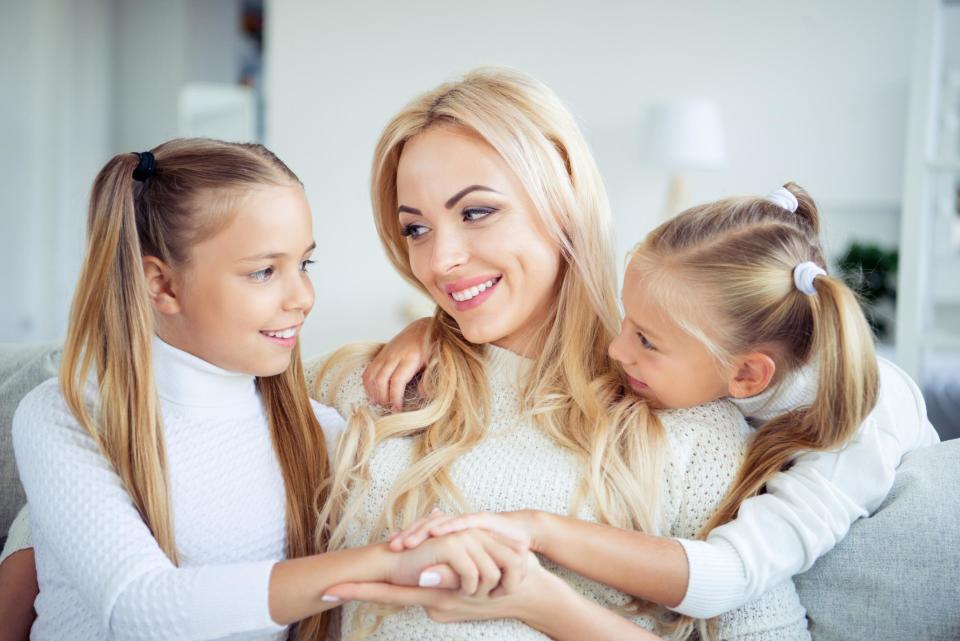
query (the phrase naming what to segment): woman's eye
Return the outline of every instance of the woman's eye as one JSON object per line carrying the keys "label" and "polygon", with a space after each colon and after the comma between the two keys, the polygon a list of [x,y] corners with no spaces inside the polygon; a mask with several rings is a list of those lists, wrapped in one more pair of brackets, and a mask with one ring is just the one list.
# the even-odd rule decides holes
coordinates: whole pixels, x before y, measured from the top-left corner
{"label": "woman's eye", "polygon": [[463,220],[469,222],[480,220],[491,214],[495,213],[498,209],[485,207],[480,207],[476,208],[468,208],[463,211]]}
{"label": "woman's eye", "polygon": [[250,278],[256,282],[266,282],[271,277],[275,270],[271,267],[268,267],[263,269],[256,271],[250,274]]}
{"label": "woman's eye", "polygon": [[309,259],[302,261],[300,264],[300,271],[305,272],[309,271],[308,270],[309,266],[315,264],[315,261]]}
{"label": "woman's eye", "polygon": [[418,224],[412,223],[402,227],[400,232],[402,237],[418,238],[426,233],[427,229],[425,226]]}
{"label": "woman's eye", "polygon": [[656,350],[655,346],[641,333],[637,333],[637,335],[640,340],[643,347],[648,350],[652,351]]}

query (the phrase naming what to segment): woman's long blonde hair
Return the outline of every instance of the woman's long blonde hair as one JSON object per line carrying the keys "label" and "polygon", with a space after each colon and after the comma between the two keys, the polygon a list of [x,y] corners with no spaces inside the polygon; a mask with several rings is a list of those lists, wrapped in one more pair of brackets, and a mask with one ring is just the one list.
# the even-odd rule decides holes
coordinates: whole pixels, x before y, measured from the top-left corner
{"label": "woman's long blonde hair", "polygon": [[[162,550],[176,564],[179,558],[170,510],[169,488],[161,420],[151,358],[154,317],[142,264],[144,256],[153,256],[176,268],[188,264],[190,247],[225,227],[230,208],[245,191],[266,186],[300,185],[299,180],[279,159],[261,145],[225,143],[201,138],[169,141],[153,149],[157,171],[144,182],[133,182],[132,175],[139,162],[137,154],[121,154],[110,160],[95,178],[89,207],[87,249],[74,298],[60,372],[60,384],[67,405],[110,462]],[[313,503],[315,492],[327,479],[329,466],[321,427],[311,409],[298,347],[284,373],[256,379],[269,420],[273,443],[283,475],[286,492],[287,553],[290,558],[324,551],[324,542],[315,538],[317,522]],[[96,376],[98,403],[89,408],[84,392],[92,369]],[[324,622],[317,616],[313,624],[322,630]]]}
{"label": "woman's long blonde hair", "polygon": [[[638,422],[623,420],[625,414],[648,413],[645,405],[634,403],[613,417],[610,409],[621,399],[623,385],[606,349],[619,327],[609,207],[599,172],[574,119],[550,89],[525,75],[505,69],[481,69],[419,96],[392,119],[384,129],[373,157],[371,194],[377,230],[392,264],[410,283],[427,293],[411,271],[406,240],[399,233],[396,172],[406,141],[431,128],[441,126],[463,128],[480,136],[502,157],[521,181],[562,254],[563,272],[555,300],[539,334],[537,354],[523,387],[523,407],[539,428],[581,459],[585,470],[579,498],[590,498],[600,521],[634,529],[659,532],[657,492],[662,479],[664,440],[657,421],[641,422],[647,429],[630,429]],[[350,493],[369,479],[368,466],[376,445],[388,439],[407,436],[413,440],[413,461],[391,490],[372,538],[425,514],[440,502],[450,509],[471,510],[448,474],[452,462],[482,440],[489,414],[489,391],[484,374],[483,346],[466,341],[453,318],[438,307],[431,325],[433,351],[421,379],[422,394],[406,412],[379,417],[365,410],[356,413],[337,453],[330,498],[321,520],[329,527],[330,548],[340,547],[361,506]],[[330,358],[317,380],[335,379],[371,356],[371,349],[346,348]]]}
{"label": "woman's long blonde hair", "polygon": [[731,366],[736,356],[760,349],[770,354],[776,365],[775,383],[807,363],[817,362],[819,383],[812,405],[772,419],[754,431],[734,484],[703,532],[734,519],[742,501],[761,492],[767,481],[804,451],[833,450],[847,443],[875,405],[878,392],[878,373],[872,334],[855,294],[842,281],[826,275],[814,279],[815,295],[807,295],[794,286],[793,269],[802,262],[813,262],[827,270],[819,238],[819,215],[813,199],[795,183],[783,185],[800,203],[794,213],[764,198],[733,198],[695,207],[656,228],[634,251],[629,267],[643,279],[647,291],[686,331],[704,344],[722,365]]}

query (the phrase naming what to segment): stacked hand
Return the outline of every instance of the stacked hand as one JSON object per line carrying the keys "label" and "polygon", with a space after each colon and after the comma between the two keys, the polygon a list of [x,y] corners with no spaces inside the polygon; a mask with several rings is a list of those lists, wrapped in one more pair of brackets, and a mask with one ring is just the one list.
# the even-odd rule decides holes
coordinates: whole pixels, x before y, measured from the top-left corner
{"label": "stacked hand", "polygon": [[[422,605],[431,619],[442,622],[499,618],[518,618],[548,606],[549,584],[560,580],[540,566],[534,554],[529,551],[529,537],[506,516],[494,514],[478,514],[453,517],[436,511],[390,537],[389,548],[398,555],[396,568],[385,583],[351,583],[335,586],[324,593],[327,599],[368,601],[399,606]],[[490,524],[489,528],[471,527],[470,523]]]}

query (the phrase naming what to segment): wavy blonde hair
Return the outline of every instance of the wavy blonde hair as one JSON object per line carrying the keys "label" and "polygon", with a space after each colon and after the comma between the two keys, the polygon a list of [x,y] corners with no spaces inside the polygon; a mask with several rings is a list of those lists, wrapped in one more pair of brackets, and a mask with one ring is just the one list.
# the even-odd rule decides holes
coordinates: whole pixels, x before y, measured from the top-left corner
{"label": "wavy blonde hair", "polygon": [[[246,191],[265,186],[300,185],[298,178],[275,156],[261,145],[225,143],[206,139],[172,140],[153,149],[157,170],[142,184],[131,179],[139,158],[134,153],[114,156],[97,175],[92,189],[87,226],[87,249],[72,305],[60,373],[60,386],[68,407],[111,464],[163,552],[177,565],[178,555],[170,510],[169,488],[161,418],[152,365],[153,311],[142,266],[144,256],[153,256],[176,268],[187,264],[190,247],[224,228],[232,204]],[[327,479],[329,468],[323,435],[309,400],[298,346],[288,368],[278,375],[257,378],[286,489],[287,556],[305,556],[324,550],[323,540],[316,539],[317,522],[312,500]],[[96,374],[98,401],[95,408],[88,407],[84,392],[91,370]],[[310,621],[313,629],[322,630],[326,622],[319,616]]]}
{"label": "wavy blonde hair", "polygon": [[[506,69],[480,69],[417,97],[387,124],[377,145],[372,166],[371,192],[377,231],[392,264],[409,282],[429,295],[410,269],[407,241],[399,234],[396,172],[406,141],[436,126],[465,128],[486,140],[520,179],[562,255],[562,278],[550,312],[537,337],[537,355],[522,388],[522,406],[536,424],[560,446],[576,454],[585,468],[579,498],[591,501],[601,522],[651,532],[661,531],[656,501],[664,467],[665,438],[657,420],[635,420],[636,415],[651,416],[644,403],[622,403],[623,387],[619,371],[606,352],[619,326],[609,205],[598,169],[572,116],[550,89],[528,76]],[[385,416],[361,409],[350,417],[351,425],[338,449],[329,500],[320,518],[329,530],[319,533],[318,540],[328,538],[331,550],[343,546],[348,526],[360,509],[358,488],[369,480],[369,461],[378,444],[390,438],[409,437],[414,442],[412,463],[392,487],[372,539],[428,513],[439,502],[457,510],[471,510],[448,474],[451,463],[482,440],[489,411],[489,391],[484,374],[484,347],[466,341],[453,318],[438,307],[430,325],[433,350],[421,379],[421,395],[409,403],[409,411]],[[376,346],[346,347],[329,359],[316,380],[334,379],[328,393],[335,393],[337,379],[369,359]]]}

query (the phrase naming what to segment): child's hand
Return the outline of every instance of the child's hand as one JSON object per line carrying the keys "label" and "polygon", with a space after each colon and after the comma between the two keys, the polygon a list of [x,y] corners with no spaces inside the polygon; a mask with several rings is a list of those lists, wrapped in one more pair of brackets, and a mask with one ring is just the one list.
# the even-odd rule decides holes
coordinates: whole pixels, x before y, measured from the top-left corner
{"label": "child's hand", "polygon": [[396,565],[388,578],[389,582],[399,586],[411,586],[432,587],[443,586],[458,587],[461,595],[482,597],[510,593],[522,582],[526,574],[527,562],[527,548],[512,541],[481,530],[466,530],[430,540],[415,548],[398,553]]}
{"label": "child's hand", "polygon": [[413,322],[380,349],[376,356],[368,365],[363,374],[363,383],[370,401],[383,406],[390,406],[395,411],[402,411],[404,393],[408,383],[424,368],[430,349],[428,343],[431,318],[422,318]]}
{"label": "child's hand", "polygon": [[521,557],[524,567],[524,575],[511,590],[500,593],[494,592],[487,597],[483,596],[465,596],[452,590],[405,587],[386,583],[346,583],[331,587],[324,594],[324,598],[334,598],[340,601],[356,600],[403,606],[421,605],[433,621],[448,622],[502,618],[524,618],[534,611],[545,611],[556,604],[553,598],[556,589],[569,588],[561,580],[542,568],[534,554],[528,552]]}
{"label": "child's hand", "polygon": [[535,549],[536,530],[534,512],[530,511],[523,511],[496,513],[484,512],[454,516],[448,515],[436,509],[431,514],[413,523],[401,532],[390,535],[389,547],[393,552],[417,547],[430,537],[439,537],[473,528],[487,531],[514,542],[526,549]]}

